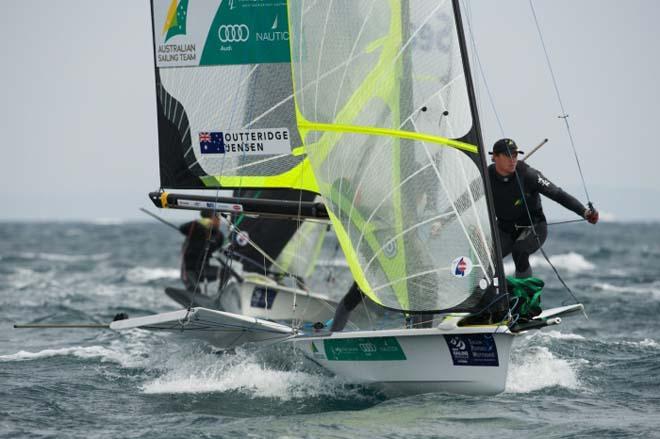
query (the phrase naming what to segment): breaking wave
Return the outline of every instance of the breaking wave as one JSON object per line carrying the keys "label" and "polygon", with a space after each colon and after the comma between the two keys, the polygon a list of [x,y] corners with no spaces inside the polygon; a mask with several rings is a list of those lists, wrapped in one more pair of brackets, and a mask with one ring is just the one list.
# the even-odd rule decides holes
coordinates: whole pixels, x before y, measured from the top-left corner
{"label": "breaking wave", "polygon": [[103,361],[111,361],[120,363],[119,359],[122,354],[102,346],[75,346],[66,348],[52,349],[47,349],[36,352],[20,351],[14,354],[4,355],[0,355],[0,362],[21,361],[28,361],[61,356],[71,356],[83,359],[99,358]]}
{"label": "breaking wave", "polygon": [[566,333],[562,333],[557,330],[552,330],[548,331],[537,331],[533,333],[528,337],[533,338],[542,338],[546,339],[569,340],[585,340],[585,337],[578,334]]}
{"label": "breaking wave", "polygon": [[[571,252],[563,254],[553,255],[549,257],[551,263],[558,269],[576,273],[588,270],[593,270],[596,266],[587,260],[583,255],[575,252]],[[550,269],[549,265],[543,256],[537,255],[533,255],[529,257],[530,265],[534,268],[539,268]],[[515,267],[513,262],[509,260],[504,265],[505,272],[508,274],[515,272]]]}
{"label": "breaking wave", "polygon": [[58,262],[69,262],[94,261],[99,261],[107,259],[111,256],[109,253],[82,255],[73,255],[39,252],[40,253],[28,252],[21,252],[14,257],[30,260],[44,260]]}
{"label": "breaking wave", "polygon": [[615,285],[607,283],[598,283],[594,284],[594,288],[601,291],[617,293],[649,294],[651,294],[656,297],[660,297],[660,281],[656,281],[651,283],[636,284],[623,286]]}
{"label": "breaking wave", "polygon": [[179,269],[165,268],[158,268],[136,267],[127,272],[126,276],[128,281],[134,283],[145,283],[159,279],[178,279],[180,274]]}

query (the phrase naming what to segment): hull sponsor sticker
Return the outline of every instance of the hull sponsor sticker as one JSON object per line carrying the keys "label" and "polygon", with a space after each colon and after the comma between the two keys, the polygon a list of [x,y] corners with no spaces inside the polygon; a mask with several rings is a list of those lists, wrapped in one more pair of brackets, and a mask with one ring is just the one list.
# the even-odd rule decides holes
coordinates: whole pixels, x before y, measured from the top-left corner
{"label": "hull sponsor sticker", "polygon": [[499,366],[497,350],[495,340],[492,334],[463,334],[459,335],[444,335],[454,366]]}
{"label": "hull sponsor sticker", "polygon": [[324,348],[327,359],[333,361],[399,361],[407,359],[400,345],[395,337],[372,337],[370,338],[336,339],[328,339],[324,340]]}
{"label": "hull sponsor sticker", "polygon": [[236,243],[241,247],[242,247],[246,246],[249,242],[249,233],[246,231],[241,231],[236,234],[235,239]]}
{"label": "hull sponsor sticker", "polygon": [[451,274],[456,277],[464,277],[470,274],[473,268],[473,264],[470,258],[463,256],[453,259],[451,266]]}
{"label": "hull sponsor sticker", "polygon": [[322,360],[320,359],[325,359],[325,356],[324,356],[322,351],[319,350],[314,342],[311,342],[311,351],[314,358],[317,359]]}
{"label": "hull sponsor sticker", "polygon": [[251,297],[250,306],[254,308],[271,309],[275,300],[278,291],[262,287],[255,287]]}
{"label": "hull sponsor sticker", "polygon": [[266,128],[263,129],[229,130],[214,132],[209,131],[203,132],[199,132],[198,136],[199,146],[201,154],[218,154],[231,156],[254,155],[266,155],[289,154],[291,151],[290,138],[288,128]]}
{"label": "hull sponsor sticker", "polygon": [[177,199],[177,205],[183,207],[210,209],[223,212],[232,212],[236,213],[244,211],[242,205],[229,203],[213,202],[195,200]]}

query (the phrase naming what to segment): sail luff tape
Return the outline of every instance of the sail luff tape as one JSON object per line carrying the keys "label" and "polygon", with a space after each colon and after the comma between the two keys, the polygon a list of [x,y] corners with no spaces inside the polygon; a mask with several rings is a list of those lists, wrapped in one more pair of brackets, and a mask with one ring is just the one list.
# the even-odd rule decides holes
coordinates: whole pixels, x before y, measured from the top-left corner
{"label": "sail luff tape", "polygon": [[478,151],[476,146],[466,143],[442,137],[414,132],[383,128],[365,126],[334,124],[317,123],[313,122],[298,121],[298,128],[306,130],[341,132],[359,134],[363,134],[383,136],[390,136],[433,143],[451,147],[473,153],[477,153]]}
{"label": "sail luff tape", "polygon": [[163,192],[160,197],[161,205],[162,208],[167,208],[168,206],[167,198],[168,194],[167,192]]}

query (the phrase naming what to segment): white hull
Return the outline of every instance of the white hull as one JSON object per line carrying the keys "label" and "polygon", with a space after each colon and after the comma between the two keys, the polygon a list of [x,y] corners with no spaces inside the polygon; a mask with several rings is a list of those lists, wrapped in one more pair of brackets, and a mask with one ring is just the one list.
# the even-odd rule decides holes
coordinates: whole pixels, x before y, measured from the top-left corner
{"label": "white hull", "polygon": [[295,346],[303,351],[313,361],[351,383],[367,385],[378,388],[390,396],[435,392],[488,395],[502,392],[505,387],[511,347],[514,335],[504,326],[454,327],[450,329],[435,328],[429,329],[370,331],[340,333],[324,336],[291,339]]}
{"label": "white hull", "polygon": [[298,289],[282,286],[263,276],[249,276],[239,285],[240,297],[240,314],[253,317],[278,321],[291,321],[295,320],[309,322],[325,322],[333,317],[337,302],[330,300],[327,296]]}
{"label": "white hull", "polygon": [[193,298],[196,305],[251,317],[276,321],[283,321],[324,322],[332,318],[337,304],[326,296],[321,294],[281,285],[270,278],[259,274],[250,273],[244,275],[244,282],[240,283],[233,280],[228,283],[218,297],[216,282],[209,284],[205,289],[210,292],[195,295],[182,289],[169,289],[175,292],[173,299],[183,306],[189,306]]}

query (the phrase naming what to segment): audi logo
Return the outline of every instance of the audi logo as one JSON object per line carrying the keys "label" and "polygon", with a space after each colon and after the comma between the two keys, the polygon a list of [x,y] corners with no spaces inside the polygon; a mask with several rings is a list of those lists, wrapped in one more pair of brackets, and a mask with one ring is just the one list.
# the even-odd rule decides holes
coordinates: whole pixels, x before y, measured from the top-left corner
{"label": "audi logo", "polygon": [[377,349],[375,345],[371,343],[360,343],[359,346],[361,350],[365,353],[372,353],[377,351]]}
{"label": "audi logo", "polygon": [[234,24],[230,25],[223,25],[219,26],[218,33],[219,40],[224,43],[237,42],[247,42],[249,35],[249,29],[247,25],[243,24]]}

